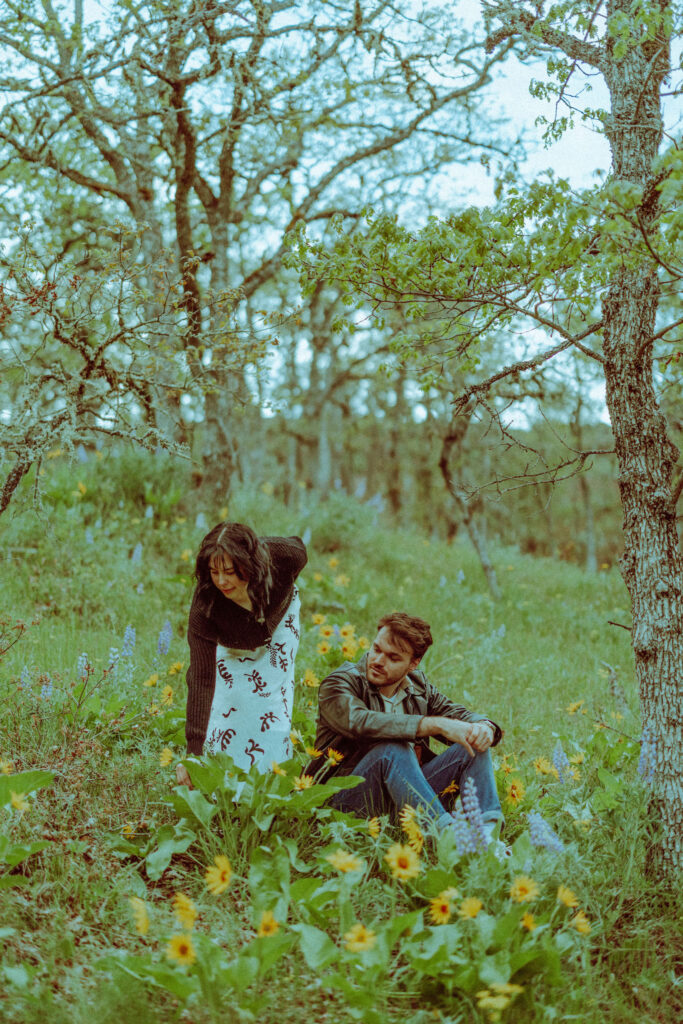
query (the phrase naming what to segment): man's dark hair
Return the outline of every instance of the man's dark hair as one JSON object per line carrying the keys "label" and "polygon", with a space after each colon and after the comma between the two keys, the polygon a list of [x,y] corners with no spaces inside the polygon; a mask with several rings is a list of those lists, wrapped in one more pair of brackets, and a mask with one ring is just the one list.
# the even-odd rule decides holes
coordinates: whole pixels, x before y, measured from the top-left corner
{"label": "man's dark hair", "polygon": [[384,616],[380,620],[377,627],[378,631],[385,627],[388,629],[394,639],[409,647],[413,653],[413,657],[419,660],[433,643],[430,626],[423,619],[400,612],[395,612]]}

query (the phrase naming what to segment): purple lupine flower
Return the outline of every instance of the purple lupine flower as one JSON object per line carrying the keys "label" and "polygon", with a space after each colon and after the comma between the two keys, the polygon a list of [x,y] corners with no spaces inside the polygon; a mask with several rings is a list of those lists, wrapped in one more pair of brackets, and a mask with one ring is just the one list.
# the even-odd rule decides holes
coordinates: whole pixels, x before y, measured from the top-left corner
{"label": "purple lupine flower", "polygon": [[565,849],[563,842],[541,815],[539,812],[531,812],[526,815],[529,825],[529,834],[531,841],[534,846],[541,847],[560,853]]}
{"label": "purple lupine flower", "polygon": [[558,774],[559,781],[563,783],[567,780],[564,774],[570,763],[559,739],[558,740],[553,751],[552,760],[555,768]]}
{"label": "purple lupine flower", "polygon": [[456,581],[459,585],[460,584],[464,583],[465,579],[465,575],[463,570],[461,568],[457,573],[456,577]]}
{"label": "purple lupine flower", "polygon": [[26,686],[30,685],[31,680],[31,676],[28,668],[25,664],[21,671],[20,678],[20,682],[22,686]]}
{"label": "purple lupine flower", "polygon": [[152,505],[147,505],[144,516],[145,519],[153,519],[154,515],[154,509]]}
{"label": "purple lupine flower", "polygon": [[478,848],[477,838],[470,825],[459,803],[452,812],[453,822],[453,831],[459,856],[469,853],[476,853]]}
{"label": "purple lupine flower", "polygon": [[48,673],[46,673],[39,678],[42,683],[41,692],[41,699],[50,699],[53,691],[53,685],[52,680]]}
{"label": "purple lupine flower", "polygon": [[130,624],[126,626],[121,651],[121,657],[126,658],[132,657],[134,651],[136,640],[136,629]]}
{"label": "purple lupine flower", "polygon": [[157,650],[158,655],[162,657],[166,656],[169,650],[173,634],[172,626],[168,618],[166,619],[160,631],[158,639]]}
{"label": "purple lupine flower", "polygon": [[505,637],[506,633],[506,627],[504,623],[500,625],[500,626],[496,632],[496,636],[501,639]]}
{"label": "purple lupine flower", "polygon": [[641,738],[641,749],[637,771],[644,781],[648,783],[652,781],[654,775],[655,753],[655,741],[654,736],[650,728],[646,726],[643,730]]}
{"label": "purple lupine flower", "polygon": [[478,843],[485,848],[488,846],[489,840],[482,814],[478,798],[475,784],[473,778],[468,778],[461,787],[461,801],[465,814]]}
{"label": "purple lupine flower", "polygon": [[109,651],[108,668],[116,678],[117,673],[120,654],[118,649],[112,646]]}
{"label": "purple lupine flower", "polygon": [[91,670],[87,653],[83,652],[79,656],[77,664],[77,672],[79,679],[86,681]]}
{"label": "purple lupine flower", "polygon": [[131,563],[136,564],[140,563],[142,559],[142,543],[138,542],[135,547],[131,556]]}
{"label": "purple lupine flower", "polygon": [[94,544],[94,536],[91,528],[87,527],[85,531],[85,540],[88,545]]}

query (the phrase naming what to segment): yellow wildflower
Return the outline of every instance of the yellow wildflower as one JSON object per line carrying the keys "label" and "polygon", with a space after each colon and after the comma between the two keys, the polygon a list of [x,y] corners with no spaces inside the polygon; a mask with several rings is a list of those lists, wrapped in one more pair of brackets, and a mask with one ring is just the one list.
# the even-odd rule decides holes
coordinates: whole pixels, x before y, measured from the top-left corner
{"label": "yellow wildflower", "polygon": [[334,581],[337,586],[344,587],[348,586],[350,582],[350,577],[345,574],[341,574],[335,577]]}
{"label": "yellow wildflower", "polygon": [[366,928],[362,923],[356,923],[344,936],[346,949],[350,952],[363,952],[372,948],[375,944],[376,940],[376,936],[375,932]]}
{"label": "yellow wildflower", "polygon": [[419,857],[415,850],[409,845],[403,845],[395,842],[389,849],[384,858],[392,870],[392,877],[404,881],[408,880],[417,876],[421,870],[421,865]]}
{"label": "yellow wildflower", "polygon": [[444,924],[448,922],[452,913],[452,906],[449,898],[442,892],[437,897],[430,899],[428,914],[433,924]]}
{"label": "yellow wildflower", "polygon": [[11,774],[13,767],[13,762],[10,760],[0,760],[0,773],[7,775]]}
{"label": "yellow wildflower", "polygon": [[319,635],[325,638],[331,638],[334,634],[334,629],[330,624],[324,624],[319,627]]}
{"label": "yellow wildflower", "polygon": [[489,1011],[489,1019],[493,1022],[500,1021],[502,1012],[509,1004],[511,1000],[507,995],[493,995],[487,990],[482,990],[476,993],[478,1009]]}
{"label": "yellow wildflower", "polygon": [[176,934],[171,937],[166,953],[167,959],[175,961],[182,965],[192,965],[196,959],[196,953],[193,946],[190,934]]}
{"label": "yellow wildflower", "polygon": [[573,891],[564,885],[559,885],[557,892],[557,900],[566,906],[573,908],[578,906],[578,901]]}
{"label": "yellow wildflower", "polygon": [[570,703],[565,710],[570,714],[576,714],[581,708],[585,702],[582,700]]}
{"label": "yellow wildflower", "polygon": [[591,828],[592,819],[588,818],[582,818],[574,821],[574,827],[582,831],[587,831]]}
{"label": "yellow wildflower", "polygon": [[183,667],[183,662],[177,661],[170,665],[167,671],[167,675],[172,675],[177,674],[181,672]]}
{"label": "yellow wildflower", "polygon": [[533,764],[537,774],[542,775],[546,775],[553,774],[553,765],[547,757],[540,756],[534,760]]}
{"label": "yellow wildflower", "polygon": [[312,615],[312,620],[315,625],[320,625],[324,624],[326,620],[326,616],[320,613],[316,613]]}
{"label": "yellow wildflower", "polygon": [[506,792],[507,800],[514,805],[520,803],[524,796],[525,792],[525,788],[521,780],[517,778],[510,779]]}
{"label": "yellow wildflower", "polygon": [[381,832],[381,823],[379,817],[374,816],[367,820],[367,828],[369,835],[373,838],[378,838]]}
{"label": "yellow wildflower", "polygon": [[571,927],[575,928],[579,934],[586,935],[590,934],[592,929],[589,921],[583,911],[578,911],[569,923]]}
{"label": "yellow wildflower", "polygon": [[343,755],[331,747],[328,747],[327,754],[328,760],[331,764],[336,765],[340,763],[343,759]]}
{"label": "yellow wildflower", "polygon": [[328,561],[328,566],[331,568],[336,568],[339,564],[339,560],[335,557],[331,557]]}
{"label": "yellow wildflower", "polygon": [[85,495],[87,491],[87,488],[85,484],[81,481],[79,481],[77,485],[78,490],[81,495]]}
{"label": "yellow wildflower", "polygon": [[522,875],[515,878],[510,889],[510,898],[515,902],[521,903],[530,902],[536,899],[539,892],[539,888],[537,883],[526,875]]}
{"label": "yellow wildflower", "polygon": [[341,646],[341,652],[345,657],[349,658],[353,658],[357,653],[358,647],[357,643],[353,640],[346,640]]}
{"label": "yellow wildflower", "polygon": [[475,918],[481,910],[484,904],[476,897],[467,897],[462,902],[458,911],[460,917],[464,919]]}
{"label": "yellow wildflower", "polygon": [[173,902],[173,910],[176,917],[181,926],[187,931],[191,931],[198,916],[198,911],[192,899],[183,893],[176,892]]}
{"label": "yellow wildflower", "polygon": [[149,688],[156,685],[159,678],[158,673],[154,673],[143,682],[143,687]]}
{"label": "yellow wildflower", "polygon": [[317,652],[322,655],[326,655],[331,650],[329,643],[323,641],[317,645]]}
{"label": "yellow wildflower", "polygon": [[318,687],[320,685],[320,681],[313,671],[309,669],[307,669],[304,674],[303,681],[303,685],[312,688]]}
{"label": "yellow wildflower", "polygon": [[223,855],[217,855],[214,860],[214,864],[208,867],[205,873],[206,886],[213,895],[218,895],[227,889],[231,881],[232,871],[230,863],[227,857]]}
{"label": "yellow wildflower", "polygon": [[294,788],[298,791],[303,791],[313,786],[315,781],[313,777],[307,774],[302,774],[294,779]]}
{"label": "yellow wildflower", "polygon": [[180,557],[182,561],[186,562],[190,560],[192,553],[191,549],[186,548],[181,552]]}
{"label": "yellow wildflower", "polygon": [[160,714],[161,710],[158,704],[152,702],[147,709],[147,713],[152,717],[156,717]]}
{"label": "yellow wildflower", "polygon": [[515,983],[505,982],[507,983],[499,983],[495,982],[490,984],[490,988],[499,994],[507,995],[511,996],[521,994],[524,990],[523,986]]}
{"label": "yellow wildflower", "polygon": [[570,764],[575,765],[579,765],[583,763],[585,759],[585,752],[578,752],[569,757]]}
{"label": "yellow wildflower", "polygon": [[347,639],[352,638],[354,635],[355,629],[353,625],[347,623],[339,629],[339,633],[342,639]]}
{"label": "yellow wildflower", "polygon": [[267,937],[275,934],[279,929],[279,923],[275,918],[270,909],[262,913],[257,933],[259,937]]}
{"label": "yellow wildflower", "polygon": [[149,929],[150,921],[145,901],[139,897],[133,896],[129,900],[133,913],[135,926],[137,933],[143,936],[146,935]]}
{"label": "yellow wildflower", "polygon": [[521,919],[521,926],[531,932],[537,927],[533,914],[527,911],[523,915]]}
{"label": "yellow wildflower", "polygon": [[169,706],[173,704],[173,700],[174,694],[173,688],[168,684],[163,687],[161,694],[161,704],[165,706]]}
{"label": "yellow wildflower", "polygon": [[276,761],[271,761],[271,769],[274,774],[282,776],[286,776],[287,775],[286,771],[282,769]]}
{"label": "yellow wildflower", "polygon": [[301,734],[296,730],[292,730],[290,733],[290,741],[295,747],[303,742]]}
{"label": "yellow wildflower", "polygon": [[453,780],[441,791],[440,795],[457,794],[459,791],[459,787],[455,781]]}
{"label": "yellow wildflower", "polygon": [[29,811],[29,804],[26,800],[23,792],[18,793],[10,789],[11,803],[12,807],[20,812]]}
{"label": "yellow wildflower", "polygon": [[314,746],[309,746],[305,746],[305,751],[308,756],[312,758],[317,758],[323,756],[323,753]]}
{"label": "yellow wildflower", "polygon": [[353,854],[340,848],[325,858],[335,869],[341,873],[346,873],[354,871],[359,871],[364,869],[365,863],[359,858]]}
{"label": "yellow wildflower", "polygon": [[424,843],[424,836],[418,822],[417,813],[413,807],[409,805],[404,805],[399,815],[399,819],[403,830],[408,836],[408,843],[417,854],[421,853]]}
{"label": "yellow wildflower", "polygon": [[362,636],[357,639],[357,644],[359,649],[364,650],[368,649],[370,644],[369,640],[366,636]]}
{"label": "yellow wildflower", "polygon": [[122,829],[122,834],[126,836],[131,836],[135,834],[135,829],[133,823],[126,823]]}
{"label": "yellow wildflower", "polygon": [[173,751],[168,747],[166,747],[161,751],[159,759],[159,763],[161,767],[166,767],[170,764],[174,757]]}
{"label": "yellow wildflower", "polygon": [[319,582],[323,580],[323,575],[319,572],[314,572],[313,577],[314,581]]}

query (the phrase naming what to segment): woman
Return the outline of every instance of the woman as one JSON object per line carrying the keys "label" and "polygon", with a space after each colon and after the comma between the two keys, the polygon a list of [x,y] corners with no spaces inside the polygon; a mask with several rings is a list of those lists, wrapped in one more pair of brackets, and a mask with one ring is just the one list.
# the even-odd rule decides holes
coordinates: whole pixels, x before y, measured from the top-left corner
{"label": "woman", "polygon": [[[298,537],[259,537],[244,524],[225,522],[214,527],[203,539],[196,559],[196,586],[189,615],[188,636],[190,651],[186,724],[187,754],[201,755],[205,744],[210,750],[227,752],[238,766],[249,769],[254,763],[286,760],[291,755],[290,738],[294,683],[294,664],[299,638],[299,599],[295,581],[307,560],[306,547]],[[189,784],[189,774],[181,764],[176,771],[178,783]]]}

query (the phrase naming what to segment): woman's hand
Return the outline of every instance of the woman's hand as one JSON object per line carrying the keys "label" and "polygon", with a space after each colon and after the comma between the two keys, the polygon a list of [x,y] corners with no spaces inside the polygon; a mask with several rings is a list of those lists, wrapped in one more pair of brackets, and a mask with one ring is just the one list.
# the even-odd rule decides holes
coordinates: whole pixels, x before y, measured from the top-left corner
{"label": "woman's hand", "polygon": [[189,774],[185,766],[179,763],[176,767],[175,771],[177,783],[179,785],[184,785],[191,789],[193,788]]}

